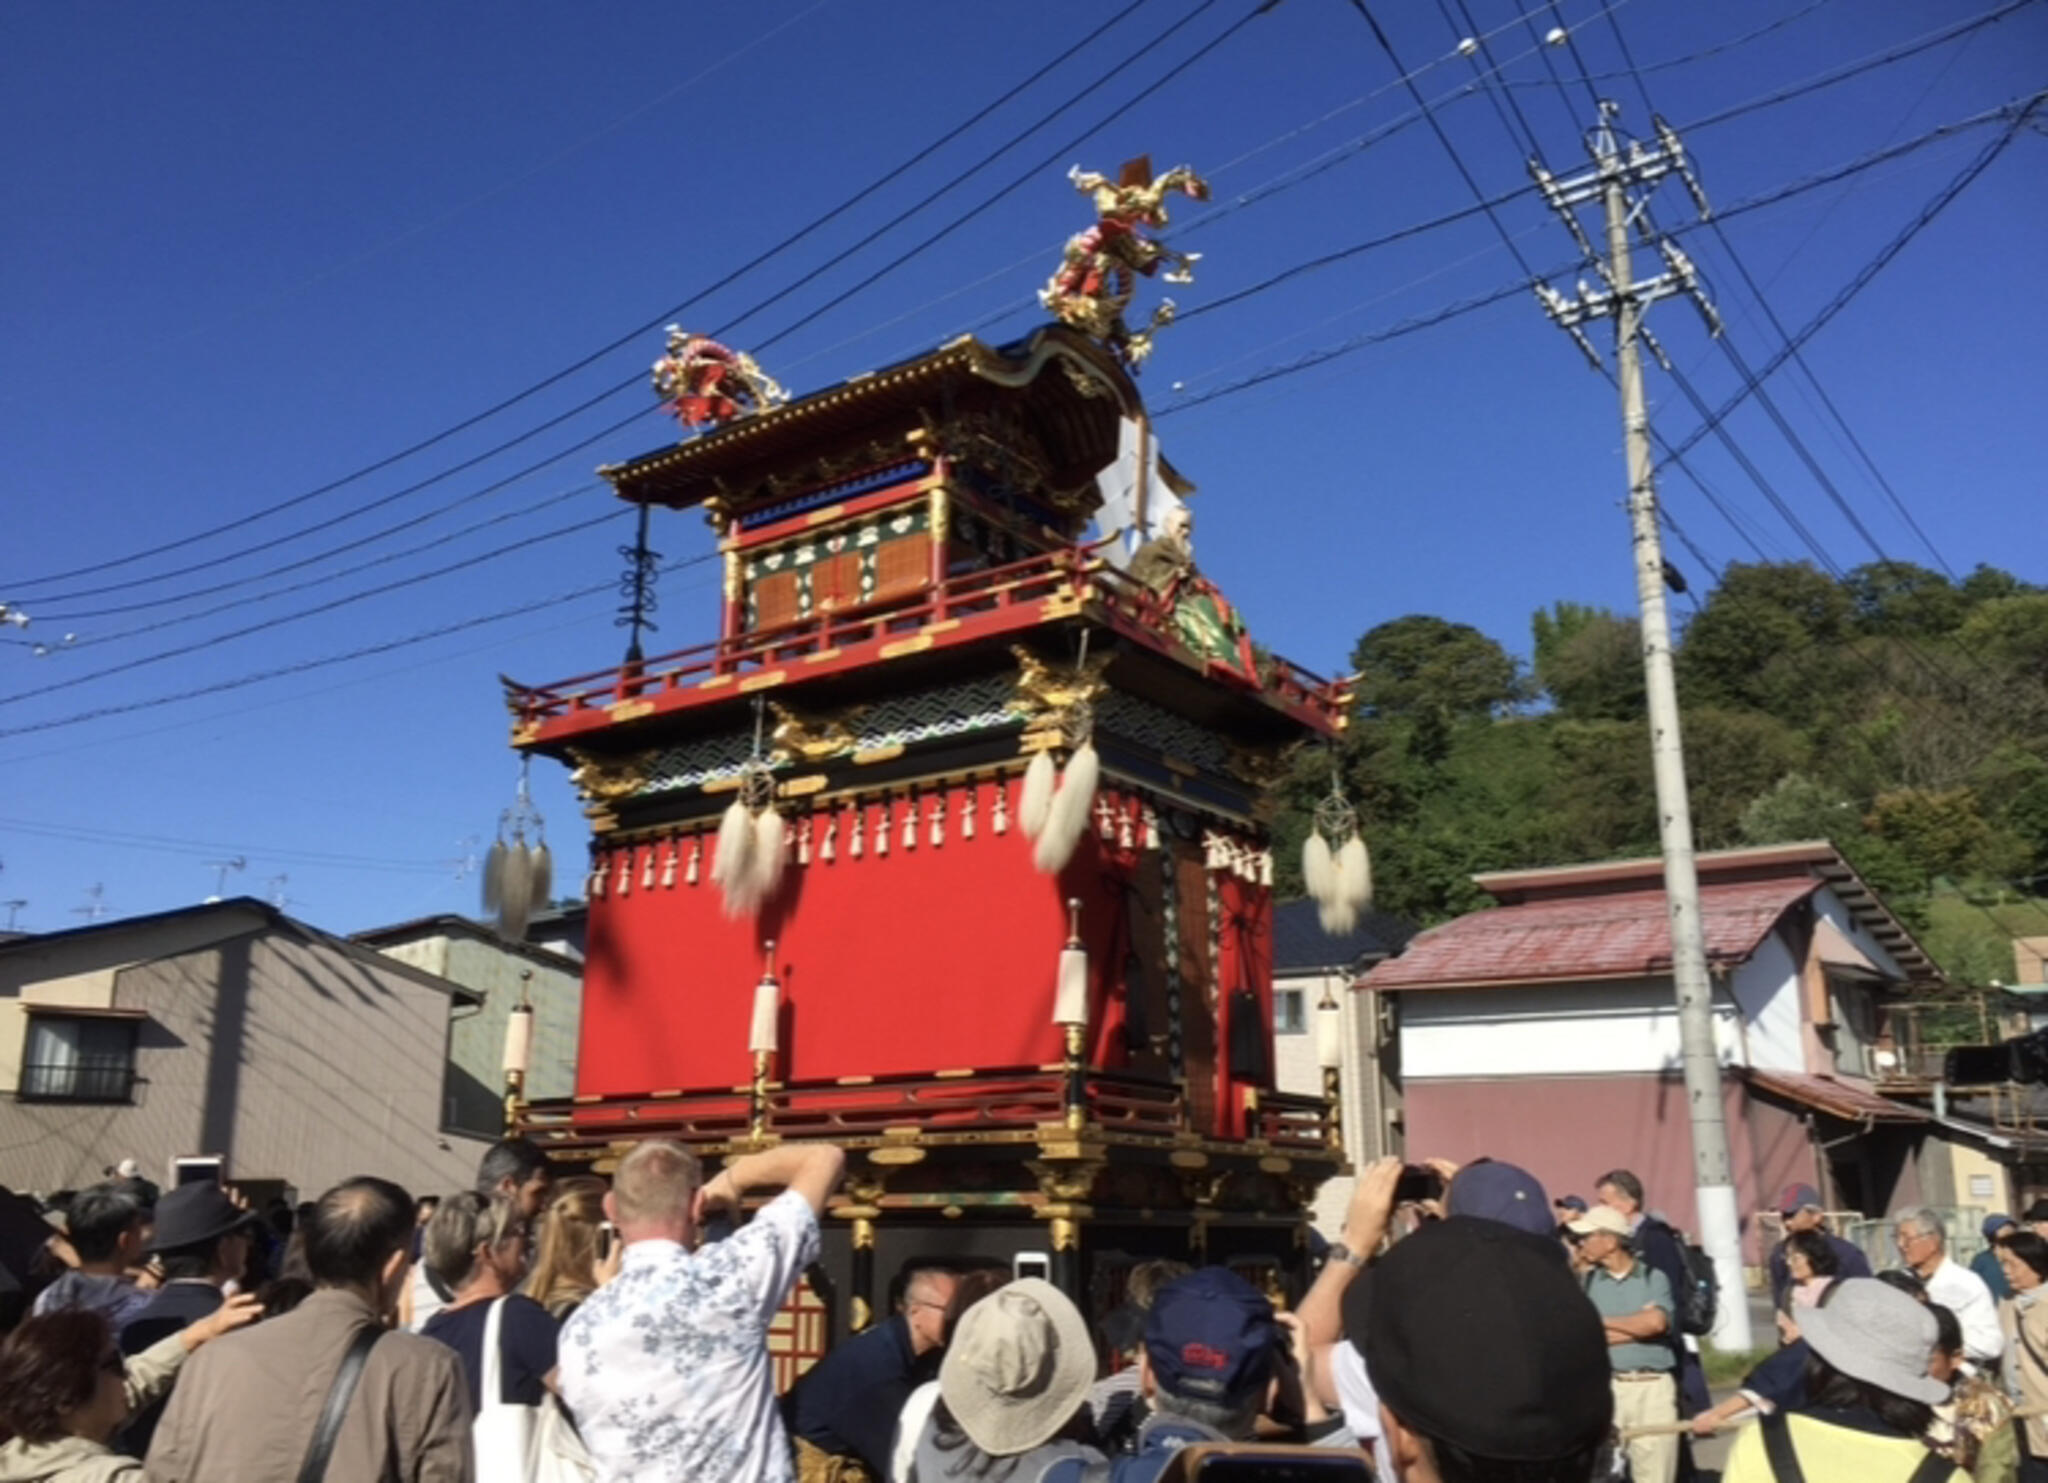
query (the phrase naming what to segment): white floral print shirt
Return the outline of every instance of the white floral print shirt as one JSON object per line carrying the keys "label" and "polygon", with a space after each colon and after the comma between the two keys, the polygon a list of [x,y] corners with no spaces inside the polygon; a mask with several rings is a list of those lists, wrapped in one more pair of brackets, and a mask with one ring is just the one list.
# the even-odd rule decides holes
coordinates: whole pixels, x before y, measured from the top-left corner
{"label": "white floral print shirt", "polygon": [[785,1190],[731,1237],[689,1252],[673,1241],[639,1241],[626,1248],[620,1275],[589,1297],[564,1326],[559,1341],[559,1386],[604,1483],[785,1483],[795,1476],[774,1393],[765,1331],[803,1271],[818,1255],[817,1218],[801,1195]]}

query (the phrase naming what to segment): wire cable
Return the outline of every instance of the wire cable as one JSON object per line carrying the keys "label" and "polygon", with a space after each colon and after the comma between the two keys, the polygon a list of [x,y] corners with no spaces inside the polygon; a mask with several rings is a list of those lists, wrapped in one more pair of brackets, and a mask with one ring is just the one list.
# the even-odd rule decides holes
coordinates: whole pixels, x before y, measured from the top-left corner
{"label": "wire cable", "polygon": [[490,517],[441,536],[337,570],[274,589],[237,598],[199,610],[81,639],[69,647],[75,650],[116,642],[177,626],[330,583],[447,545],[486,529],[511,522],[598,491],[599,486],[586,485],[551,494],[525,506]]}
{"label": "wire cable", "polygon": [[[102,706],[65,716],[0,729],[0,739],[65,728],[96,720],[231,691],[260,683],[402,649],[448,635],[528,615],[537,607],[553,606],[616,590],[615,578],[479,615],[475,615],[404,636],[157,696]],[[661,575],[715,559],[715,552],[663,565]]]}
{"label": "wire cable", "polygon": [[[39,577],[9,580],[5,585],[17,590],[88,575],[148,558],[235,530],[337,490],[447,440],[555,385],[652,331],[787,250],[879,191],[993,114],[1152,0],[1134,0],[1036,71],[907,159],[824,213],[678,304],[622,334],[564,368],[477,413],[408,446],[310,490],[206,530],[101,562]],[[607,396],[640,379],[637,375]]]}
{"label": "wire cable", "polygon": [[0,707],[138,669],[252,635],[271,632],[284,625],[328,613],[368,599],[401,591],[514,553],[631,516],[634,512],[625,508],[613,508],[598,516],[515,541],[443,566],[344,595],[307,608],[194,641],[0,697]]}

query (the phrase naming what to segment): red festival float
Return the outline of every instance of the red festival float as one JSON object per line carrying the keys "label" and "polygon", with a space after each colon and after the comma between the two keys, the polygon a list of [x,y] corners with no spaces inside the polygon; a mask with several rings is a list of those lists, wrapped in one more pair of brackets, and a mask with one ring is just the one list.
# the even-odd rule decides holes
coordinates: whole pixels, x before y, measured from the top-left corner
{"label": "red festival float", "polygon": [[1085,1308],[1115,1301],[1131,1260],[1194,1251],[1279,1274],[1296,1264],[1313,1191],[1343,1160],[1329,1102],[1272,1089],[1271,854],[1262,796],[1288,748],[1341,726],[1345,690],[1252,648],[1228,602],[1194,568],[1179,478],[1156,460],[1131,366],[1147,343],[1121,326],[1132,275],[1159,265],[1137,226],[1158,224],[1163,190],[1200,187],[1184,170],[1154,180],[1142,161],[1118,184],[1080,180],[1132,219],[1106,241],[1078,239],[1045,297],[1058,322],[1001,348],[967,339],[787,403],[746,357],[677,331],[656,378],[702,434],[604,471],[619,496],[644,507],[703,510],[720,543],[724,592],[716,641],[568,681],[509,690],[516,748],[573,766],[592,826],[586,978],[575,1098],[511,1103],[512,1122],[562,1160],[605,1164],[637,1138],[674,1137],[715,1161],[778,1139],[831,1139],[851,1152],[849,1180],[829,1219],[822,1301],[834,1332],[862,1327],[881,1302],[875,1275],[923,1254],[1045,1261]]}

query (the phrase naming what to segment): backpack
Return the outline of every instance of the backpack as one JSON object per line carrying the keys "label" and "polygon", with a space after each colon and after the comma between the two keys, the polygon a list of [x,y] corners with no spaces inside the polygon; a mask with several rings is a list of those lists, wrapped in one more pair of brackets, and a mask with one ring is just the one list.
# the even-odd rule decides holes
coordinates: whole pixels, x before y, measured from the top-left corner
{"label": "backpack", "polygon": [[1684,1279],[1680,1291],[1674,1294],[1676,1326],[1680,1334],[1699,1336],[1711,1333],[1717,1316],[1719,1294],[1718,1277],[1711,1259],[1701,1246],[1672,1231],[1672,1236],[1681,1256]]}

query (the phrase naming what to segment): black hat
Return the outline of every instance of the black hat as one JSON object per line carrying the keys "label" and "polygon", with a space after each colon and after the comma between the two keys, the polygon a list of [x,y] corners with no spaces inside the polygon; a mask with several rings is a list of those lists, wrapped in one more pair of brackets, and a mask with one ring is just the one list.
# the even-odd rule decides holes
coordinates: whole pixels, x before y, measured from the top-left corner
{"label": "black hat", "polygon": [[256,1222],[256,1214],[235,1204],[219,1185],[212,1183],[193,1183],[175,1187],[158,1202],[155,1211],[155,1229],[148,1250],[158,1252],[196,1246]]}
{"label": "black hat", "polygon": [[1414,1430],[1486,1459],[1544,1462],[1599,1445],[1612,1423],[1611,1367],[1600,1318],[1558,1255],[1557,1242],[1488,1220],[1450,1219],[1426,1226],[1398,1244],[1347,1291],[1344,1303],[1345,1332],[1365,1357],[1369,1377],[1389,1409]]}

